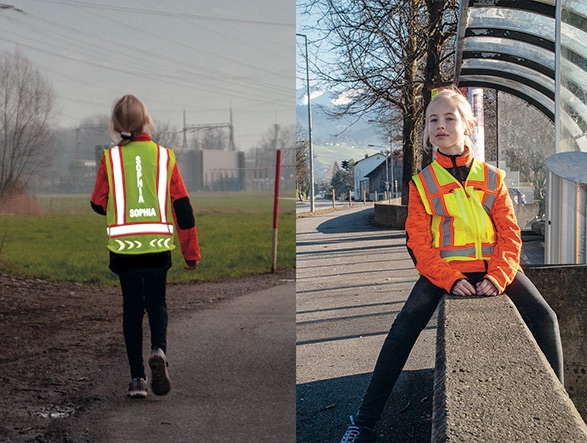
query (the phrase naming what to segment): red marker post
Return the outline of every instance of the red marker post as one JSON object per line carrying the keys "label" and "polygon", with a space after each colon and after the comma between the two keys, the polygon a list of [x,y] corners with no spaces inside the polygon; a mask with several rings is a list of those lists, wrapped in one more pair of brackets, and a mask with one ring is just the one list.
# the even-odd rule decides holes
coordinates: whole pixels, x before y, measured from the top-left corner
{"label": "red marker post", "polygon": [[281,156],[281,151],[279,148],[276,153],[275,183],[274,201],[273,222],[273,244],[272,263],[272,267],[271,272],[275,273],[277,269],[277,251],[278,227],[279,205],[280,184]]}

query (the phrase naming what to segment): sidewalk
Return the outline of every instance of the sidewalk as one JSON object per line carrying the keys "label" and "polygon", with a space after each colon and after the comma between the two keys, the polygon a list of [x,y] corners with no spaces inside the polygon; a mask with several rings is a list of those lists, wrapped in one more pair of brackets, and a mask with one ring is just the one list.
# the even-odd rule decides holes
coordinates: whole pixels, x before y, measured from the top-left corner
{"label": "sidewalk", "polygon": [[[348,425],[348,416],[355,413],[368,382],[382,343],[393,320],[403,305],[418,275],[405,247],[405,232],[379,228],[372,225],[373,207],[356,206],[347,210],[297,219],[297,443],[319,443],[338,442]],[[379,442],[413,442],[430,441],[436,322],[434,318],[420,337],[389,400],[379,428]]]}
{"label": "sidewalk", "polygon": [[294,379],[295,354],[292,346],[295,336],[293,321],[295,283],[292,279],[276,286],[223,301],[210,308],[187,312],[170,324],[169,335],[174,350],[170,353],[170,372],[173,387],[169,395],[162,397],[150,395],[144,400],[128,399],[120,392],[125,386],[128,370],[124,356],[120,356],[118,366],[113,369],[113,378],[103,388],[103,402],[107,403],[85,418],[89,439],[74,439],[74,441],[91,441],[97,443],[126,443],[261,442],[290,443],[294,441],[295,425],[294,406],[295,402]]}

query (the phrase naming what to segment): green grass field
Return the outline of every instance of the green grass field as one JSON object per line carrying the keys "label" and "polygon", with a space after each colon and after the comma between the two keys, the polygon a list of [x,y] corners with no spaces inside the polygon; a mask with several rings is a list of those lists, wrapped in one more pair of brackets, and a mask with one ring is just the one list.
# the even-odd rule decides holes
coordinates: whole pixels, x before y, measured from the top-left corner
{"label": "green grass field", "polygon": [[[117,285],[118,279],[108,268],[108,252],[106,245],[105,217],[97,215],[90,209],[88,196],[40,196],[35,199],[44,208],[44,216],[0,215],[0,272],[12,275],[88,284]],[[270,272],[272,263],[273,213],[273,195],[257,193],[194,193],[191,197],[196,219],[202,256],[199,269],[189,272],[183,270],[183,259],[178,245],[173,252],[173,266],[169,273],[169,283],[184,283],[192,281],[217,281],[227,278]],[[282,198],[280,204],[277,269],[295,268],[295,199]]]}

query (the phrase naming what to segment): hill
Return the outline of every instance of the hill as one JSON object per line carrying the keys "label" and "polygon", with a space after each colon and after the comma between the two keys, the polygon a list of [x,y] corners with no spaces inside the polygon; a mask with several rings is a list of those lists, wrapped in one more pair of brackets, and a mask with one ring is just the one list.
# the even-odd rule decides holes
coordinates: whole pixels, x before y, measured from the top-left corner
{"label": "hill", "polygon": [[367,155],[371,155],[381,150],[370,147],[361,147],[351,146],[344,144],[314,144],[314,168],[315,182],[319,183],[330,180],[332,168],[336,161],[340,167],[342,160],[351,160],[358,161]]}
{"label": "hill", "polygon": [[[365,147],[370,144],[381,145],[383,141],[381,135],[377,133],[376,127],[368,121],[372,118],[365,116],[359,119],[351,118],[343,118],[335,119],[329,116],[327,110],[336,108],[331,97],[327,94],[322,94],[312,99],[311,105],[312,113],[312,128],[313,140],[315,144],[326,145],[328,144],[339,145],[345,144],[351,146]],[[308,109],[305,100],[305,94],[303,90],[298,90],[297,95],[298,99],[296,109],[296,120],[298,124],[306,130],[308,126]]]}

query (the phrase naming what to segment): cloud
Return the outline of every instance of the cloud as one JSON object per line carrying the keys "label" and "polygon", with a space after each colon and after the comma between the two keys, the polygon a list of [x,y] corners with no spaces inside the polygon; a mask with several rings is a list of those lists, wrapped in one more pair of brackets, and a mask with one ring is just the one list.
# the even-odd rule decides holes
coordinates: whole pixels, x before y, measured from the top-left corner
{"label": "cloud", "polygon": [[[319,90],[315,91],[312,91],[310,94],[311,100],[313,100],[321,96],[325,93],[325,91]],[[305,94],[304,93],[302,103],[303,101],[303,105],[307,105],[308,103],[308,101],[307,94]]]}
{"label": "cloud", "polygon": [[332,100],[331,102],[334,106],[345,105],[353,101],[355,97],[359,94],[360,94],[361,90],[357,89],[351,89],[342,93],[337,97]]}

